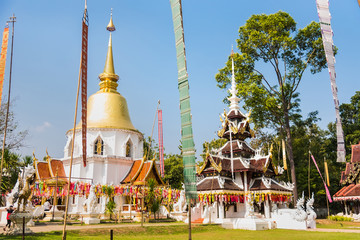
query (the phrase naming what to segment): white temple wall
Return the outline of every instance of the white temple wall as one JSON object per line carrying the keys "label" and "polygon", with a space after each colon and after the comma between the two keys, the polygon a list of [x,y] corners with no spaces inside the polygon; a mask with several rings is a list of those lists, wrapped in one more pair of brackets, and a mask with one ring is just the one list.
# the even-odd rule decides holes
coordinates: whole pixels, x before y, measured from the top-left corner
{"label": "white temple wall", "polygon": [[245,215],[245,204],[243,203],[235,203],[237,204],[236,206],[237,210],[235,213],[234,208],[235,210],[234,205],[230,205],[227,211],[226,212],[226,218],[243,218]]}
{"label": "white temple wall", "polygon": [[234,178],[234,182],[239,186],[242,186],[243,188],[243,183],[242,179],[241,174],[240,172],[235,172]]}
{"label": "white temple wall", "polygon": [[[120,182],[126,175],[130,169],[133,162],[133,160],[120,159],[114,158],[99,157],[91,158],[91,157],[87,159],[87,165],[85,168],[83,165],[82,158],[77,158],[73,160],[72,177],[74,181],[81,180],[79,181],[90,182],[92,179],[94,184],[112,184],[116,185],[121,183]],[[64,166],[65,171],[67,176],[69,176],[70,167],[69,169],[70,160],[68,159],[63,160]]]}
{"label": "white temple wall", "polygon": [[[87,134],[87,153],[88,157],[97,156],[94,153],[95,141],[99,136],[104,142],[103,156],[111,156],[126,157],[126,144],[130,139],[131,145],[131,156],[132,159],[143,158],[143,139],[141,134],[136,132],[126,130],[116,129],[100,129],[98,130],[88,129]],[[75,134],[74,155],[74,158],[82,156],[82,138],[81,131],[77,131]],[[67,138],[67,142],[64,149],[64,158],[69,158],[71,154],[71,145],[72,133],[68,131]]]}

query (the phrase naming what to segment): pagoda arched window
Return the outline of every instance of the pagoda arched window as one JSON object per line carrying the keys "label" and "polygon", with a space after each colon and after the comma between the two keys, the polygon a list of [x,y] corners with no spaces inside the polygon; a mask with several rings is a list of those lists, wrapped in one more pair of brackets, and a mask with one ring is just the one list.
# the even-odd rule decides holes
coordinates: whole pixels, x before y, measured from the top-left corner
{"label": "pagoda arched window", "polygon": [[70,157],[71,157],[71,153],[73,141],[73,140],[72,138],[68,146],[67,152],[67,156]]}
{"label": "pagoda arched window", "polygon": [[133,146],[131,145],[133,145],[129,139],[126,144],[126,150],[125,148],[126,156],[127,157],[132,157],[133,153],[133,148],[132,150]]}
{"label": "pagoda arched window", "polygon": [[103,141],[100,137],[96,139],[94,146],[94,154],[99,155],[103,155],[104,149],[104,143]]}

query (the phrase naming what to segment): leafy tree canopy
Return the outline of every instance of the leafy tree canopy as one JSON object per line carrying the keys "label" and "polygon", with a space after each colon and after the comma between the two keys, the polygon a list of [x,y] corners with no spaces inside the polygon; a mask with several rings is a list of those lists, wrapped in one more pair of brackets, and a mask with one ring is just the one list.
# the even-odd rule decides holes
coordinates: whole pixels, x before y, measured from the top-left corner
{"label": "leafy tree canopy", "polygon": [[174,154],[170,154],[165,156],[164,165],[165,175],[164,180],[169,183],[171,187],[177,189],[181,189],[182,187],[182,183],[184,182],[183,169],[184,169],[183,164],[183,159],[181,155]]}

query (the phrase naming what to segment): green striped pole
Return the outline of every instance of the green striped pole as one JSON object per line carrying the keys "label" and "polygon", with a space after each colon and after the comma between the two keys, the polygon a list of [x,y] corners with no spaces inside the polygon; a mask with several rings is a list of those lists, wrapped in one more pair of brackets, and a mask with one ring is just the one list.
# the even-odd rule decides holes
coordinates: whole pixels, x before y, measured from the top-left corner
{"label": "green striped pole", "polygon": [[190,102],[189,89],[188,76],[186,66],[186,62],[185,47],[183,25],[182,15],[181,0],[170,0],[171,7],[172,11],[175,39],[177,59],[178,77],[178,86],[180,97],[181,130],[182,151],[184,168],[184,177],[185,191],[187,202],[190,203],[196,201],[197,197],[195,162],[195,151],[193,137],[191,113]]}

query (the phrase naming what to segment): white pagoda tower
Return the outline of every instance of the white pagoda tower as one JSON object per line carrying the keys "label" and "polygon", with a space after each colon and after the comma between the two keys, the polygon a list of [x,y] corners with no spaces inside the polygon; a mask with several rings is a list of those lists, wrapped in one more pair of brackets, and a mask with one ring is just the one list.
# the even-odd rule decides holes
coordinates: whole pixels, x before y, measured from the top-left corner
{"label": "white pagoda tower", "polygon": [[[89,97],[87,105],[87,163],[86,167],[83,166],[82,157],[82,145],[81,122],[77,124],[75,131],[74,156],[73,161],[72,178],[75,180],[90,180],[95,184],[120,184],[121,181],[129,171],[134,161],[143,157],[143,136],[133,125],[131,121],[126,100],[117,90],[119,76],[115,73],[113,60],[111,31],[116,31],[111,18],[107,29],[110,33],[107,56],[103,73],[99,74],[100,84],[100,90]],[[62,159],[65,170],[67,176],[69,176],[73,128],[67,132],[67,142],[64,149],[64,158]]]}

